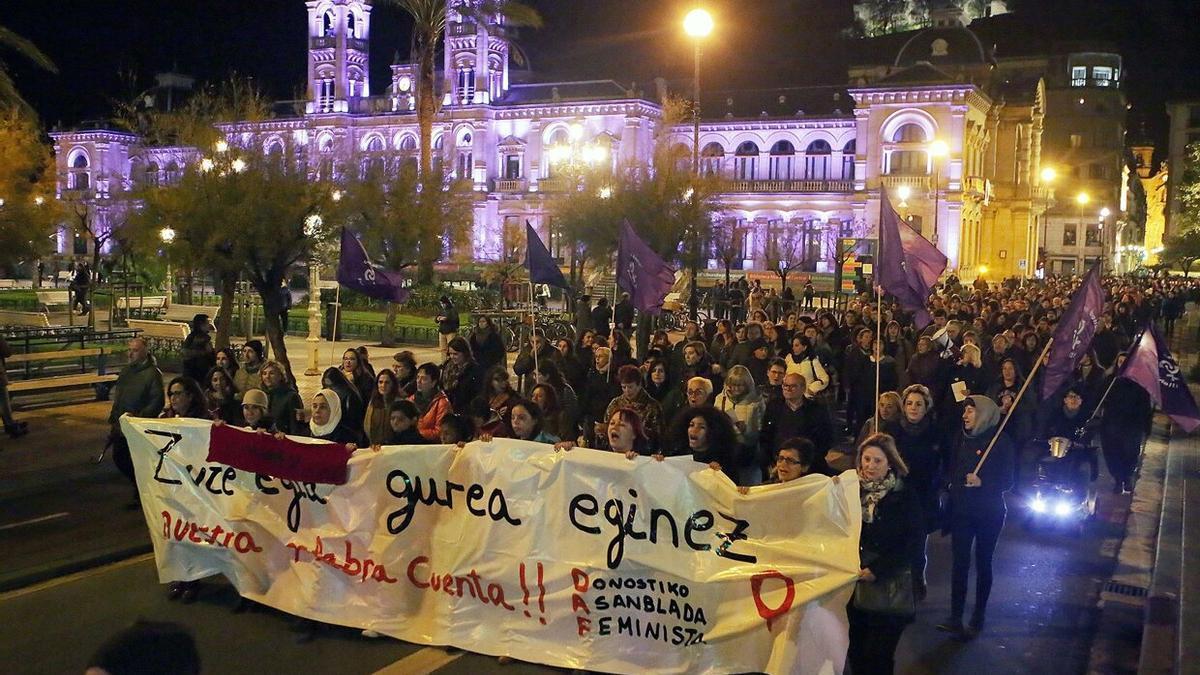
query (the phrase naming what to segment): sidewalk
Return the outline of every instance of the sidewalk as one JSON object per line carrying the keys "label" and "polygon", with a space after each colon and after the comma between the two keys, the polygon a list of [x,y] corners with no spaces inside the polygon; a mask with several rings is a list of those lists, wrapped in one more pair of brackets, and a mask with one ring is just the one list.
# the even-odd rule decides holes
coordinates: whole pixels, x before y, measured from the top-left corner
{"label": "sidewalk", "polygon": [[[1187,543],[1200,536],[1195,524],[1200,502],[1195,482],[1200,461],[1200,437],[1183,433],[1164,415],[1159,412],[1144,451],[1123,537],[1119,543],[1116,568],[1100,594],[1098,628],[1091,652],[1088,673],[1172,673],[1177,664],[1195,663],[1197,646],[1190,638],[1200,621],[1200,604],[1193,600],[1200,578],[1186,571],[1200,565],[1195,546]],[[1200,323],[1200,311],[1194,308],[1183,317],[1169,342],[1184,374],[1199,360],[1197,333]],[[1200,399],[1200,386],[1191,385],[1192,395]]]}

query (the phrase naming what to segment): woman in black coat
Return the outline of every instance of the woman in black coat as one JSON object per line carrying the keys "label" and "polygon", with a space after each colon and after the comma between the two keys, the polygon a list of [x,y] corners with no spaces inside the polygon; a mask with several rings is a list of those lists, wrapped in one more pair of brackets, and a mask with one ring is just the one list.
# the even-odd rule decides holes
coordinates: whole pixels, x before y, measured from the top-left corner
{"label": "woman in black coat", "polygon": [[737,480],[737,464],[733,450],[736,446],[736,432],[729,416],[710,406],[684,408],[675,418],[670,427],[663,451],[655,456],[660,459],[665,456],[691,456],[694,461],[708,465],[712,468],[720,470],[733,481]]}
{"label": "woman in black coat", "polygon": [[483,372],[496,365],[506,366],[506,349],[496,327],[491,318],[487,317],[478,317],[476,326],[469,339],[470,350]]}
{"label": "woman in black coat", "polygon": [[[1131,493],[1133,488],[1133,477],[1144,441],[1150,429],[1153,416],[1153,407],[1149,396],[1141,386],[1126,378],[1117,378],[1103,406],[1100,426],[1101,442],[1106,465],[1114,480],[1113,493]],[[1126,354],[1120,354],[1116,357],[1112,378],[1121,369],[1126,359]]]}
{"label": "woman in black coat", "polygon": [[[991,399],[981,395],[971,395],[963,402],[962,429],[950,454],[948,475],[951,504],[950,527],[953,553],[951,615],[938,625],[938,629],[952,634],[959,639],[973,639],[982,629],[993,580],[992,559],[1006,516],[1004,493],[1011,489],[1014,451],[1011,440],[1005,434],[997,438],[987,460],[976,474],[976,466],[992,438],[1001,418],[1000,408]],[[973,550],[977,572],[975,603],[970,623],[965,627],[962,622]]]}
{"label": "woman in black coat", "polygon": [[[874,433],[859,446],[857,459],[863,520],[860,541],[860,562],[859,585],[847,609],[850,626],[848,660],[853,674],[887,674],[894,672],[894,653],[904,629],[915,618],[915,600],[911,576],[911,561],[924,533],[917,494],[907,483],[908,470],[890,435]],[[885,596],[891,601],[883,608],[867,599],[878,596],[876,583],[895,590]]]}
{"label": "woman in black coat", "polygon": [[939,491],[942,484],[943,462],[940,433],[934,420],[932,395],[925,385],[915,384],[906,388],[901,396],[901,414],[895,422],[883,425],[883,430],[893,437],[898,451],[908,470],[906,485],[915,492],[921,512],[923,528],[920,543],[915,549],[912,561],[914,592],[918,602],[923,601],[927,590],[925,572],[927,565],[927,542],[929,534],[939,529]]}

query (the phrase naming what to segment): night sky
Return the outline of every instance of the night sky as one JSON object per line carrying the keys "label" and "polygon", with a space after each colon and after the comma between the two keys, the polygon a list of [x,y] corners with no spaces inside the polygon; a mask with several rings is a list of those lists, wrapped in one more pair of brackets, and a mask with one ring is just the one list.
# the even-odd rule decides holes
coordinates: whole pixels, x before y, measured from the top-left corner
{"label": "night sky", "polygon": [[[218,80],[235,71],[255,79],[274,99],[301,96],[304,88],[305,10],[303,0],[118,0],[114,1],[48,0],[40,3],[8,3],[0,23],[32,40],[60,66],[59,76],[40,75],[11,54],[1,54],[18,79],[18,87],[51,128],[108,116],[112,99],[127,99],[152,82],[153,73],[173,69],[203,80]],[[691,46],[681,35],[679,20],[696,0],[531,0],[547,20],[543,30],[525,30],[520,40],[539,76],[614,78],[650,90],[652,77],[682,78],[690,76]],[[1151,134],[1161,137],[1166,129],[1162,104],[1167,98],[1200,92],[1200,0],[1010,0],[1010,6],[1049,26],[1064,39],[1103,39],[1117,44],[1125,57],[1132,128],[1145,121]],[[852,21],[851,0],[706,0],[716,15],[721,38],[705,49],[705,87],[725,89],[776,85],[843,84],[846,59],[853,60],[853,47],[836,37]],[[388,66],[397,52],[407,58],[410,27],[401,12],[377,0],[372,23],[372,93],[381,94],[388,81]],[[136,90],[121,73],[137,75]]]}

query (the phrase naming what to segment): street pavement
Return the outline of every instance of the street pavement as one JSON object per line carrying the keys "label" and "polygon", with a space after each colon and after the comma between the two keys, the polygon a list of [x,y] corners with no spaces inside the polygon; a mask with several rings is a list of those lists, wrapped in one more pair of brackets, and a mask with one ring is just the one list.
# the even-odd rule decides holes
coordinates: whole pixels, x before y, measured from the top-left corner
{"label": "street pavement", "polygon": [[[32,434],[17,441],[0,438],[0,548],[5,554],[0,590],[16,588],[0,595],[0,662],[9,673],[62,673],[82,671],[87,658],[107,636],[139,618],[179,621],[195,632],[207,673],[292,672],[303,669],[345,673],[415,673],[546,672],[554,669],[517,662],[501,667],[495,658],[380,639],[365,639],[349,629],[329,628],[314,644],[295,645],[289,618],[269,609],[234,615],[235,594],[223,580],[211,579],[193,606],[168,601],[155,575],[148,538],[140,511],[125,509],[133,491],[108,460],[98,466],[92,462],[103,443],[107,404],[78,400],[69,403],[24,401],[18,415],[30,423]],[[1101,477],[1099,516],[1082,538],[1055,531],[1028,533],[1017,523],[1018,506],[1010,499],[1010,515],[995,558],[996,580],[984,635],[968,645],[952,641],[933,627],[949,610],[949,539],[930,537],[930,595],[904,636],[897,654],[898,673],[1084,673],[1098,616],[1096,607],[1100,585],[1109,578],[1130,499],[1109,494],[1107,477]],[[304,372],[305,347],[302,339],[290,350],[297,374]],[[322,344],[322,360],[338,359],[345,345]],[[375,366],[388,364],[392,350],[372,349]],[[316,391],[318,378],[301,376],[301,391]],[[434,360],[435,349],[418,348],[418,360]],[[74,572],[99,561],[111,563]]]}

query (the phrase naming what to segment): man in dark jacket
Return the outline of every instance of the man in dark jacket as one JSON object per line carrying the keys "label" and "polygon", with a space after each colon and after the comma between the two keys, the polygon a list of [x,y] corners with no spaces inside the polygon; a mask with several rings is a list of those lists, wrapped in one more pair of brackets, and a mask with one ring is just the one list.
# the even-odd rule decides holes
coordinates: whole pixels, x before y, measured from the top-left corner
{"label": "man in dark jacket", "polygon": [[589,295],[583,293],[576,301],[574,313],[576,325],[577,334],[582,335],[584,332],[593,328],[592,321],[592,314],[591,299]]}
{"label": "man in dark jacket", "polygon": [[[120,429],[119,418],[126,413],[136,417],[155,418],[162,412],[165,406],[163,378],[154,358],[149,352],[146,341],[139,337],[128,341],[128,365],[121,371],[115,384],[115,391],[108,421],[111,426],[109,439],[113,449],[113,459],[118,468],[131,482],[135,481],[134,469],[128,445]],[[135,504],[138,497],[135,491]]]}
{"label": "man in dark jacket", "polygon": [[5,431],[11,438],[17,438],[27,433],[27,424],[23,422],[18,422],[13,418],[11,404],[7,389],[7,380],[5,360],[13,355],[8,343],[0,335],[0,416],[3,420]]}
{"label": "man in dark jacket", "polygon": [[814,399],[809,399],[804,396],[806,385],[804,377],[795,372],[784,376],[781,398],[767,403],[759,439],[763,456],[773,458],[785,441],[797,436],[806,438],[813,442],[816,449],[816,459],[810,471],[814,473],[829,474],[830,470],[826,461],[826,455],[833,445],[834,437],[833,423],[828,409],[824,404]]}
{"label": "man in dark jacket", "polygon": [[444,358],[448,358],[448,343],[456,337],[460,324],[459,315],[449,296],[444,295],[439,299],[440,313],[435,319],[438,325],[439,341],[439,348]]}
{"label": "man in dark jacket", "polygon": [[611,323],[613,316],[613,311],[608,305],[608,299],[605,297],[601,297],[591,312],[592,327],[598,335],[608,338],[611,333]]}
{"label": "man in dark jacket", "polygon": [[635,316],[635,311],[628,293],[622,293],[620,299],[614,308],[614,322],[617,329],[628,332],[632,329]]}
{"label": "man in dark jacket", "polygon": [[181,349],[183,375],[194,379],[204,387],[210,383],[204,381],[209,371],[216,364],[216,354],[209,331],[210,324],[208,314],[196,314],[193,318],[191,324],[191,333],[184,339]]}

